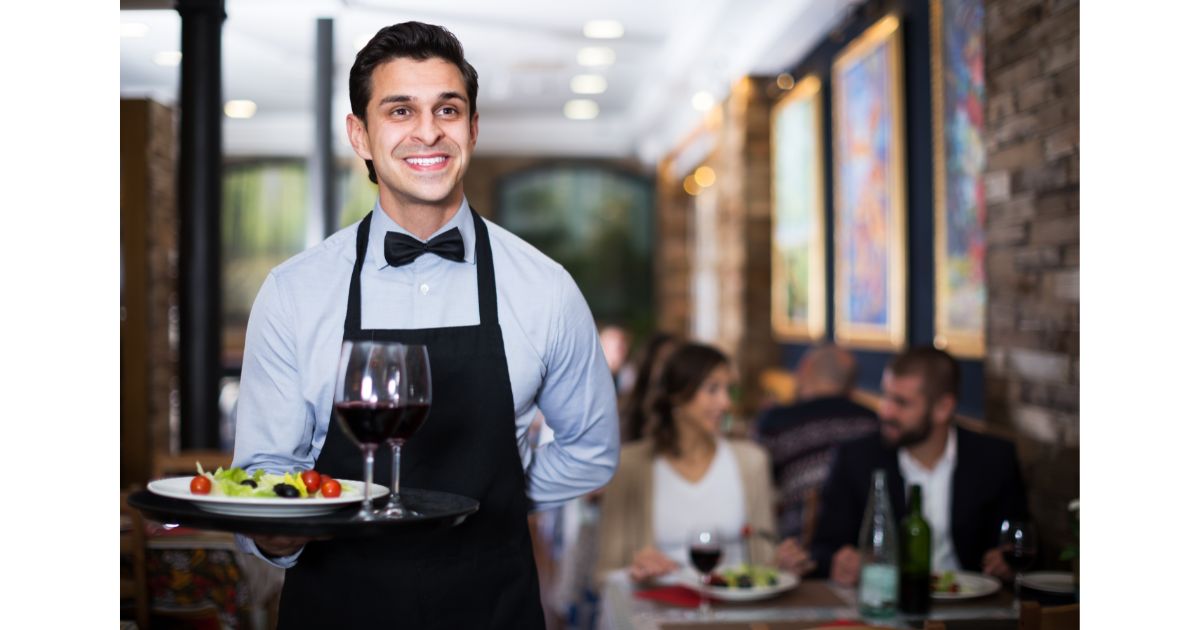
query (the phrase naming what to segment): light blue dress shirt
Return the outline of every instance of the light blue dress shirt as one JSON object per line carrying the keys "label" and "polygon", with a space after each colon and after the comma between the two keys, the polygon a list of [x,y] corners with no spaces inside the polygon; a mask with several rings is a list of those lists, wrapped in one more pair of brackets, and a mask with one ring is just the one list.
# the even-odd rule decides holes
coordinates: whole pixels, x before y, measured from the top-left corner
{"label": "light blue dress shirt", "polygon": [[[496,277],[498,314],[513,393],[516,440],[527,478],[527,492],[536,509],[548,509],[607,484],[616,469],[620,447],[614,386],[603,355],[592,315],[576,284],[563,267],[505,229],[487,220]],[[313,468],[329,430],[335,377],[355,255],[356,223],[274,268],[264,282],[249,316],[236,418],[234,466],[282,473]],[[384,236],[389,230],[409,234],[375,205],[362,274],[362,328],[419,329],[479,324],[474,225],[465,197],[456,215],[430,238],[456,227],[463,236],[466,253],[462,264],[429,253],[402,267],[389,267],[384,256]],[[529,428],[540,410],[555,439],[535,449],[529,442]],[[294,556],[275,561],[280,567],[294,564]],[[240,546],[259,555],[255,546],[242,539]]]}

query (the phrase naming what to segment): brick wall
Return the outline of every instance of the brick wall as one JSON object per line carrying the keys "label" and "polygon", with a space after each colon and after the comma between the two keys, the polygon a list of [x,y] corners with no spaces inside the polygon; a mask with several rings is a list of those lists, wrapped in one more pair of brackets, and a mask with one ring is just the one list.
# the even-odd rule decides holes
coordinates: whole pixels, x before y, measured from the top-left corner
{"label": "brick wall", "polygon": [[987,329],[986,414],[989,422],[1007,426],[1016,434],[1032,507],[1049,549],[1057,549],[1069,539],[1065,507],[1079,492],[1079,9],[1077,1],[985,0],[987,117],[987,170],[986,177],[988,253],[987,262],[989,308]]}
{"label": "brick wall", "polygon": [[121,229],[124,288],[122,294],[121,353],[121,484],[144,483],[150,476],[151,453],[165,453],[178,449],[178,233],[178,214],[176,202],[176,123],[174,110],[149,100],[121,100]]}

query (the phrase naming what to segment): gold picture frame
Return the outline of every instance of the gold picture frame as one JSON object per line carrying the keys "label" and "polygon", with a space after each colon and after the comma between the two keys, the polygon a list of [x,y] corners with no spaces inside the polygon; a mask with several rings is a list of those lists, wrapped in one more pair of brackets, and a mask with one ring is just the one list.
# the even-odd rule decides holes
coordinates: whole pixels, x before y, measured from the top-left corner
{"label": "gold picture frame", "polygon": [[838,343],[867,349],[898,350],[906,344],[907,316],[907,221],[902,47],[899,18],[890,14],[875,23],[842,50],[834,60],[831,79],[832,93],[834,208],[834,335]]}
{"label": "gold picture frame", "polygon": [[985,111],[985,86],[982,74],[984,47],[982,0],[931,0],[930,13],[934,166],[935,302],[934,345],[960,358],[978,359],[984,357],[986,318],[986,256],[985,204],[983,191]]}
{"label": "gold picture frame", "polygon": [[813,341],[823,339],[826,333],[825,199],[822,126],[822,81],[812,74],[800,81],[771,108],[772,225],[771,322],[774,336],[781,341]]}

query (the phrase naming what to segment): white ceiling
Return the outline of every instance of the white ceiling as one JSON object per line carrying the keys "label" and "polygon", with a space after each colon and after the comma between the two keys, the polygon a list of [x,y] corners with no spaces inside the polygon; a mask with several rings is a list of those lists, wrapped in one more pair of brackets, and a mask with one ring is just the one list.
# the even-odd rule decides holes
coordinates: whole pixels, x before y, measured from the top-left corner
{"label": "white ceiling", "polygon": [[[224,149],[228,155],[304,156],[313,146],[314,50],[317,18],[334,19],[334,148],[340,155],[351,156],[342,121],[349,108],[346,82],[355,53],[377,29],[395,22],[417,20],[444,25],[462,40],[468,59],[480,72],[480,154],[633,157],[652,164],[700,122],[702,114],[691,105],[694,93],[706,89],[720,102],[734,81],[746,74],[774,75],[793,66],[858,0],[521,0],[506,2],[467,0],[436,4],[413,0],[226,0],[227,17],[223,29],[223,99],[252,99],[258,111],[251,119],[224,119]],[[173,10],[121,10],[122,25],[136,21],[149,27],[143,37],[121,37],[121,96],[150,96],[171,104],[177,99],[178,67],[155,65],[155,54],[179,50],[179,15]],[[576,63],[579,48],[598,45],[613,48],[617,60],[609,67],[589,70]],[[582,35],[585,21],[612,18],[623,23],[625,34],[618,40],[593,40]],[[607,78],[608,91],[596,96],[574,95],[569,88],[572,76],[592,72]],[[569,120],[563,114],[564,103],[573,98],[591,98],[599,104],[599,116],[589,121]],[[156,3],[123,1],[123,7]]]}

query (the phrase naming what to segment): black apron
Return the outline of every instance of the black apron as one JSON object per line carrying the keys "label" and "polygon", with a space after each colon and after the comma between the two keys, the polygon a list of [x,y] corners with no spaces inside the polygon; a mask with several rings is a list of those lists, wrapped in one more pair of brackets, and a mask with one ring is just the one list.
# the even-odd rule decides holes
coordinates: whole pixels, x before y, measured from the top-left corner
{"label": "black apron", "polygon": [[[471,497],[480,501],[480,509],[457,527],[421,532],[401,532],[383,537],[310,542],[295,565],[287,571],[280,605],[279,628],[332,628],[347,630],[362,628],[538,629],[545,627],[527,519],[529,505],[515,433],[514,403],[498,317],[494,265],[487,228],[472,209],[476,238],[476,261],[480,325],[419,330],[362,330],[361,325],[361,274],[369,239],[371,213],[360,222],[344,332],[344,340],[383,340],[427,345],[433,377],[431,416],[403,448],[401,484],[405,487],[438,490]],[[336,423],[331,413],[330,426],[315,469],[338,478],[362,479],[362,453]],[[390,479],[390,447],[376,451],[375,483],[387,484]]]}

